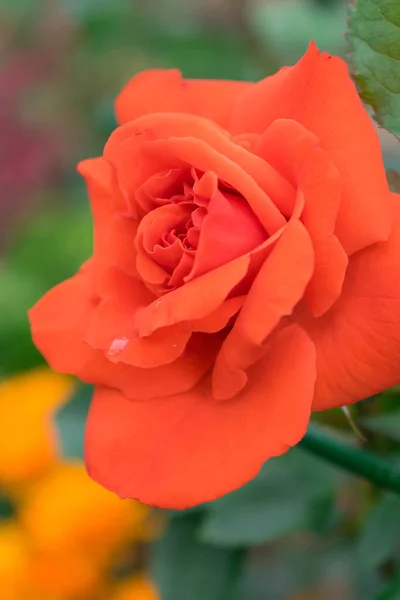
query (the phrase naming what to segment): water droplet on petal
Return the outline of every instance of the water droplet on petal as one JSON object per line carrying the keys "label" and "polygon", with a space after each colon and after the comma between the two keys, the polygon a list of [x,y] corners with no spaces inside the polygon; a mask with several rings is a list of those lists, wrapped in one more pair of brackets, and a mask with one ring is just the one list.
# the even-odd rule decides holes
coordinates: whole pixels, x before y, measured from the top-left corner
{"label": "water droplet on petal", "polygon": [[125,348],[129,341],[129,339],[125,337],[121,338],[118,338],[114,339],[110,346],[108,350],[108,356],[113,357],[111,356],[116,356],[122,352]]}
{"label": "water droplet on petal", "polygon": [[172,344],[172,348],[176,348],[177,346],[177,344]]}
{"label": "water droplet on petal", "polygon": [[160,299],[156,301],[155,304],[155,309],[159,309],[160,308],[162,304],[162,300]]}

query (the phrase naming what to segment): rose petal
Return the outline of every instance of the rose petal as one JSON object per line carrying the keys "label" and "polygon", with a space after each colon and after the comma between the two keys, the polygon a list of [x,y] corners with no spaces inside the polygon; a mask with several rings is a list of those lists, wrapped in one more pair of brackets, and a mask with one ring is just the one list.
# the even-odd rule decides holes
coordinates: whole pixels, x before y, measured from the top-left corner
{"label": "rose petal", "polygon": [[140,339],[136,334],[134,326],[136,312],[153,301],[154,297],[144,285],[139,281],[114,270],[112,274],[112,281],[108,286],[110,294],[95,307],[88,318],[85,334],[85,340],[92,348],[104,350],[109,359],[113,362],[119,362],[143,368],[150,368],[170,363],[178,358],[182,354],[191,335],[191,330],[188,324],[180,324],[158,330],[148,337]]}
{"label": "rose petal", "polygon": [[251,83],[236,81],[206,80],[185,80],[177,69],[169,70],[147,70],[133,77],[123,89],[116,100],[115,106],[117,118],[120,125],[143,115],[160,111],[197,114],[211,119],[223,127],[227,127],[237,97],[252,85]]}
{"label": "rose petal", "polygon": [[[292,213],[295,197],[295,191],[288,181],[273,168],[260,158],[231,141],[227,134],[210,121],[189,115],[156,114],[144,117],[117,129],[110,138],[105,148],[104,155],[117,169],[119,181],[126,192],[131,195],[150,177],[157,173],[187,165],[192,166],[204,172],[209,171],[216,173],[219,179],[228,183],[246,198],[268,232],[273,233],[285,222],[280,212],[288,216]],[[133,157],[135,157],[136,170],[132,170]]]}
{"label": "rose petal", "polygon": [[245,296],[238,296],[240,297],[231,298],[223,302],[215,311],[203,318],[195,321],[192,324],[192,330],[207,333],[215,333],[225,328],[228,324],[231,318],[235,316],[237,312],[241,309],[245,300]]}
{"label": "rose petal", "polygon": [[149,336],[157,329],[185,321],[189,322],[203,318],[212,313],[221,305],[235,286],[239,284],[246,274],[250,261],[249,255],[245,255],[201,276],[166,294],[148,306],[137,312],[136,319],[136,327],[139,336]]}
{"label": "rose petal", "polygon": [[149,212],[162,204],[169,202],[172,197],[182,193],[183,184],[190,180],[190,169],[177,168],[175,169],[169,169],[164,172],[155,174],[148,179],[136,190],[135,197],[136,200],[143,210],[145,215]]}
{"label": "rose petal", "polygon": [[167,204],[156,208],[144,217],[140,224],[136,241],[137,255],[137,268],[143,280],[152,285],[162,285],[174,274],[175,270],[182,271],[181,276],[176,277],[177,281],[183,282],[183,277],[190,273],[194,258],[185,262],[184,255],[192,251],[185,249],[180,241],[175,237],[176,242],[168,246],[164,245],[164,237],[172,231],[184,231],[193,211],[193,206],[188,203],[179,204]]}
{"label": "rose petal", "polygon": [[313,409],[319,410],[347,405],[372,395],[399,383],[400,365],[400,287],[396,275],[400,270],[400,196],[392,195],[395,205],[395,226],[389,241],[372,246],[354,256],[350,262],[342,294],[331,310],[319,319],[313,319],[309,316],[303,314],[301,321],[316,345],[318,376]]}
{"label": "rose petal", "polygon": [[96,270],[96,277],[100,277],[106,267],[115,265],[131,275],[136,275],[136,253],[134,243],[139,221],[131,217],[125,216],[126,206],[119,193],[114,172],[109,163],[102,158],[96,158],[83,161],[78,165],[78,170],[85,179],[91,206],[93,221],[94,243],[94,261],[93,266]]}
{"label": "rose petal", "polygon": [[28,313],[30,321],[33,341],[46,360],[54,370],[65,373],[74,373],[83,368],[90,359],[92,351],[83,341],[79,328],[84,326],[91,311],[95,308],[97,301],[92,297],[90,279],[86,274],[79,273],[73,277],[66,280],[54,287],[43,296]]}
{"label": "rose petal", "polygon": [[346,241],[346,252],[350,254],[375,242],[388,239],[392,224],[389,195],[378,135],[357,93],[356,87],[349,76],[347,67],[343,60],[320,52],[312,42],[303,58],[292,68],[261,81],[244,93],[237,103],[231,127],[235,133],[263,133],[272,122],[279,118],[293,119],[317,135],[321,148],[326,151],[342,177],[344,200],[340,220],[340,229],[352,233]]}
{"label": "rose petal", "polygon": [[281,237],[274,247],[255,279],[233,328],[224,341],[213,371],[213,388],[214,396],[219,399],[227,399],[238,393],[246,384],[247,378],[244,372],[265,351],[259,348],[284,316],[290,315],[296,305],[302,298],[306,287],[313,273],[314,253],[308,233],[300,221],[292,220],[287,226]]}
{"label": "rose petal", "polygon": [[239,487],[254,477],[268,458],[281,454],[301,439],[307,429],[315,378],[315,355],[312,343],[299,327],[293,326],[279,333],[271,341],[271,348],[264,358],[249,371],[249,384],[241,394],[231,402],[217,403],[211,396],[210,381],[206,379],[188,393],[144,403],[130,401],[114,390],[100,387],[96,390],[88,418],[85,445],[85,460],[89,474],[99,483],[122,497],[136,498],[145,503],[166,508],[182,509],[214,499]]}
{"label": "rose petal", "polygon": [[202,222],[198,246],[194,261],[193,268],[184,281],[188,281],[212,270],[256,248],[266,240],[267,234],[254,214],[244,198],[217,190],[208,205],[207,213]]}
{"label": "rose petal", "polygon": [[348,262],[347,256],[338,240],[333,234],[335,230],[340,241],[346,246],[350,245],[353,231],[342,227],[344,222],[341,216],[347,198],[340,204],[342,197],[342,183],[338,171],[327,155],[320,147],[317,137],[295,121],[280,119],[273,122],[260,139],[255,151],[268,161],[303,193],[305,202],[302,219],[312,239],[315,252],[315,265],[314,274],[305,296],[314,315],[319,316],[329,309],[341,292]]}
{"label": "rose petal", "polygon": [[90,292],[90,280],[85,275],[79,274],[65,281],[49,291],[29,312],[33,338],[36,345],[52,368],[59,372],[75,374],[85,382],[112,386],[120,390],[130,398],[144,400],[154,397],[164,397],[172,394],[185,392],[193,387],[211,367],[220,345],[218,336],[203,336],[199,334],[193,335],[182,356],[169,365],[146,369],[138,368],[120,363],[116,364],[107,359],[102,351],[93,349],[83,341],[85,328],[93,307]]}

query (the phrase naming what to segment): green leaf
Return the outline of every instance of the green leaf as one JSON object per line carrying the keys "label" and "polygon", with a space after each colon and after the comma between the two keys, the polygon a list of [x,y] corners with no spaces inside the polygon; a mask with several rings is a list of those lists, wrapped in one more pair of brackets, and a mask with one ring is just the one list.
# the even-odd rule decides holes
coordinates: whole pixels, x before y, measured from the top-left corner
{"label": "green leaf", "polygon": [[350,14],[348,24],[348,36],[351,47],[351,61],[354,66],[354,77],[359,86],[361,96],[366,103],[373,107],[377,121],[386,129],[400,137],[400,4],[398,0],[355,0],[354,5],[350,7]]}
{"label": "green leaf", "polygon": [[240,573],[240,568],[243,558],[243,550],[226,550],[209,545],[198,540],[196,535],[202,517],[198,515],[186,515],[185,517],[171,520],[168,528],[163,538],[156,543],[153,548],[150,565],[153,577],[160,590],[162,600],[231,600],[233,587]]}
{"label": "green leaf", "polygon": [[93,391],[93,387],[89,385],[81,385],[66,405],[63,406],[54,416],[55,423],[58,433],[62,456],[69,459],[83,459],[83,445],[85,426],[92,395]]}
{"label": "green leaf", "polygon": [[[295,448],[279,458],[271,459],[265,464],[257,477],[242,488],[210,504],[202,530],[202,539],[219,545],[230,546],[250,545],[271,541],[285,535],[308,527],[311,523],[315,529],[320,525],[315,517],[315,508],[317,503],[333,494],[343,476],[338,470],[318,458],[303,453]],[[327,520],[326,513],[321,519],[321,527]]]}
{"label": "green leaf", "polygon": [[400,600],[400,577],[398,577],[395,581],[390,584],[384,591],[377,596],[375,600]]}
{"label": "green leaf", "polygon": [[378,566],[391,556],[399,542],[400,520],[400,497],[390,494],[386,494],[372,510],[370,514],[366,518],[364,527],[359,539],[357,551],[357,561],[360,567],[364,572]]}

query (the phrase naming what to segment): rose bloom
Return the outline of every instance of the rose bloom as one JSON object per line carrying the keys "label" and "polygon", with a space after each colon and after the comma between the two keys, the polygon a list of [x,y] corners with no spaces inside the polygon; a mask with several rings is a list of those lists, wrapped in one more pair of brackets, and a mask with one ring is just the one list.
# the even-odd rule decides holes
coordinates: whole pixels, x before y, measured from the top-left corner
{"label": "rose bloom", "polygon": [[220,497],[252,479],[266,460],[285,452],[304,437],[311,412],[350,404],[400,382],[400,287],[397,276],[400,266],[399,197],[389,192],[377,134],[342,60],[320,52],[312,43],[304,57],[293,68],[286,68],[258,83],[184,80],[176,69],[148,71],[133,77],[116,100],[116,113],[120,125],[108,140],[102,157],[82,162],[78,169],[86,180],[94,219],[94,252],[78,274],[49,291],[30,312],[34,341],[54,369],[71,373],[96,386],[87,425],[85,448],[87,471],[99,483],[121,496],[164,507],[183,508]]}

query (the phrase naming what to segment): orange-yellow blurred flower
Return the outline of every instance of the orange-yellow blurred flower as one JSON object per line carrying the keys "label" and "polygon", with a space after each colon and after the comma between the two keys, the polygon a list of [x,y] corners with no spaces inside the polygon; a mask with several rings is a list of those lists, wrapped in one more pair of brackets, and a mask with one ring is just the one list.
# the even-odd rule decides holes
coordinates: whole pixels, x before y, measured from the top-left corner
{"label": "orange-yellow blurred flower", "polygon": [[13,521],[0,521],[0,597],[9,600],[94,600],[104,597],[104,591],[109,590],[104,600],[111,600],[115,592],[115,600],[157,600],[155,590],[145,578],[136,577],[116,587],[112,569],[118,569],[118,562],[129,558],[129,569],[133,567],[141,550],[139,545],[158,535],[163,522],[147,507],[131,500],[122,501],[117,496],[101,487],[89,478],[82,463],[62,461],[57,445],[57,434],[52,422],[53,413],[71,397],[75,385],[73,379],[56,374],[46,368],[39,368],[0,382],[0,484],[15,501],[16,515]]}
{"label": "orange-yellow blurred flower", "polygon": [[146,577],[134,577],[128,580],[127,580],[118,587],[115,593],[111,596],[110,600],[158,600],[159,597],[155,588],[151,582]]}
{"label": "orange-yellow blurred flower", "polygon": [[60,551],[88,555],[94,558],[107,558],[127,540],[137,539],[137,534],[141,534],[149,512],[148,508],[132,500],[122,500],[90,479],[81,463],[72,462],[61,464],[30,488],[21,511],[21,519],[35,546],[44,552]]}
{"label": "orange-yellow blurred flower", "polygon": [[41,553],[37,551],[27,533],[18,523],[10,521],[0,526],[0,597],[6,600],[86,600],[100,591],[104,573],[94,561],[79,555],[69,555],[64,552]]}
{"label": "orange-yellow blurred flower", "polygon": [[0,596],[6,600],[28,600],[24,597],[23,590],[23,581],[28,565],[28,552],[27,541],[21,528],[16,524],[12,522],[5,522],[0,525]]}
{"label": "orange-yellow blurred flower", "polygon": [[77,554],[66,554],[61,551],[50,553],[32,553],[24,574],[24,590],[25,594],[23,600],[87,600],[94,597],[100,593],[105,575],[96,562]]}
{"label": "orange-yellow blurred flower", "polygon": [[39,475],[56,462],[57,458],[56,436],[51,421],[51,417],[54,410],[63,404],[71,394],[75,385],[73,379],[54,373],[47,368],[39,368],[28,372],[16,375],[0,383],[0,484],[8,488],[17,486]]}

